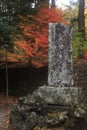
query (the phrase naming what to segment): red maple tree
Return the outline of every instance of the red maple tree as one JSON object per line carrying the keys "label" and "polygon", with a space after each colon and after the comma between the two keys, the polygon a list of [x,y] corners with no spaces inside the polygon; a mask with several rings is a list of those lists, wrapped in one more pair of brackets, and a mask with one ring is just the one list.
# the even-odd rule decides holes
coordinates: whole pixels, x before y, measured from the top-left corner
{"label": "red maple tree", "polygon": [[47,64],[48,58],[48,27],[49,29],[48,24],[52,22],[66,23],[63,18],[64,18],[64,13],[60,10],[62,9],[46,8],[43,9],[39,9],[41,10],[34,16],[32,15],[28,15],[27,18],[20,15],[17,16],[21,19],[20,25],[19,23],[19,27],[23,30],[24,39],[23,37],[19,42],[18,40],[16,44],[23,49],[26,55],[26,56],[29,60],[31,64],[37,67],[43,66],[43,65]]}

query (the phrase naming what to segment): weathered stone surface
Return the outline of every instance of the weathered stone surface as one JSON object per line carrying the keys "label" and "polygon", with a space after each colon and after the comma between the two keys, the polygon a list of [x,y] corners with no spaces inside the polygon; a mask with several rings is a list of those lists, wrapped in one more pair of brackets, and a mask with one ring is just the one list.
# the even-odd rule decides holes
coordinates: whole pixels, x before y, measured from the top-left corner
{"label": "weathered stone surface", "polygon": [[[69,109],[61,111],[63,110],[59,109],[61,110],[52,111],[54,112],[50,111],[49,107],[46,107],[44,108],[43,105],[42,106],[42,108],[40,105],[36,105],[41,103],[42,100],[42,104],[43,104],[43,101],[46,106],[47,105],[41,98],[40,100],[40,103],[39,102],[37,99],[36,94],[35,96],[33,92],[33,96],[32,98],[32,94],[30,100],[29,99],[30,95],[20,99],[19,100],[18,104],[12,109],[10,119],[10,123],[9,130],[34,130],[36,127],[38,130],[37,125],[40,128],[46,127],[47,128],[58,127],[65,126],[65,130],[76,130],[78,129],[73,129],[79,125],[78,121],[82,122],[81,127],[81,130],[84,128],[82,127],[85,125],[85,127],[86,129],[83,130],[87,130],[87,106],[78,106],[78,105],[74,107],[74,106],[69,108]],[[34,102],[31,102],[33,97],[35,99]],[[36,110],[35,108],[34,106],[35,106],[37,106]],[[27,99],[26,101],[25,103],[25,99]],[[40,111],[36,111],[39,110],[40,108]],[[45,112],[44,114],[44,110],[45,109]],[[35,104],[33,106],[33,103]],[[78,122],[78,125],[77,124]]]}
{"label": "weathered stone surface", "polygon": [[71,43],[72,35],[72,31],[71,27],[67,26],[63,24],[57,23],[50,23],[49,26],[49,65],[48,70],[49,68],[48,75],[48,85],[56,86],[59,87],[59,86],[63,87],[66,86],[64,87],[72,86],[73,84],[73,75],[72,58],[72,47]]}
{"label": "weathered stone surface", "polygon": [[48,104],[52,104],[57,105],[55,104],[60,105],[66,105],[70,106],[74,104],[75,105],[79,103],[82,90],[80,88],[74,87],[62,87],[48,86],[44,86],[46,85],[39,87],[36,92],[35,90],[33,93],[34,95],[38,95],[42,100]]}
{"label": "weathered stone surface", "polygon": [[19,101],[17,105],[13,106],[13,108],[11,112],[10,119],[10,121],[9,130],[34,130],[34,129],[38,124],[40,127],[44,127],[45,124],[46,126],[45,121],[46,120],[44,115],[46,115],[47,111],[47,104],[41,99],[37,96],[33,95],[27,95],[27,96],[19,98]]}

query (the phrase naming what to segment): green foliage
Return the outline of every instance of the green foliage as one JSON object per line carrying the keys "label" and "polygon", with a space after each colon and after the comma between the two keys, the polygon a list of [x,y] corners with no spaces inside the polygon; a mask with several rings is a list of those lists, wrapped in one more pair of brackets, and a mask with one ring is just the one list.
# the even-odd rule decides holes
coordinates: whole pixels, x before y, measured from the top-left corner
{"label": "green foliage", "polygon": [[87,41],[85,41],[84,37],[83,32],[78,32],[78,13],[79,7],[78,6],[78,2],[74,2],[70,0],[70,4],[68,6],[67,5],[65,11],[66,15],[65,19],[66,18],[69,22],[72,26],[73,28],[73,43],[72,41],[73,45],[73,58],[77,59],[78,58],[83,58],[84,52],[87,48]]}
{"label": "green foliage", "polygon": [[16,17],[15,13],[14,8],[15,7],[13,2],[12,1],[12,0],[7,1],[9,0],[0,0],[0,47],[3,47],[1,46],[5,47],[5,45],[9,46],[10,47],[11,46],[12,48],[12,43],[11,45],[13,37],[16,32],[17,29],[16,24]]}
{"label": "green foliage", "polygon": [[[39,6],[42,6],[41,2],[42,4],[43,2],[46,7],[46,3],[45,5],[46,2],[49,3],[48,1],[50,0],[42,0],[42,2],[38,0],[25,0],[27,1],[19,0],[0,0],[0,49],[5,48],[9,50],[7,51],[12,50],[13,50],[14,43],[16,43],[13,41],[20,39],[20,37],[23,37],[22,32],[23,31],[19,28],[19,24],[20,20],[18,16],[19,15],[25,16],[26,17],[28,15],[35,15],[38,10],[39,12]],[[7,47],[9,48],[6,48]]]}
{"label": "green foliage", "polygon": [[65,12],[66,16],[65,14],[65,19],[67,19],[71,24],[77,28],[78,14],[78,2],[70,1],[68,2],[70,2],[69,5],[64,6],[67,8],[65,8]]}
{"label": "green foliage", "polygon": [[0,0],[0,48],[4,47],[2,48],[4,48],[5,45],[9,46],[10,48],[11,49],[13,45],[12,43],[14,43],[14,40],[17,39],[19,33],[21,33],[21,32],[18,26],[19,21],[18,17],[18,13],[19,14],[26,16],[25,15],[35,12],[33,11],[34,9],[32,8],[32,4],[33,0],[25,0],[27,1],[15,0],[16,1],[12,0]]}
{"label": "green foliage", "polygon": [[78,58],[83,58],[84,52],[87,48],[87,41],[85,41],[83,37],[81,32],[75,31],[74,30],[73,37],[73,58],[77,59]]}

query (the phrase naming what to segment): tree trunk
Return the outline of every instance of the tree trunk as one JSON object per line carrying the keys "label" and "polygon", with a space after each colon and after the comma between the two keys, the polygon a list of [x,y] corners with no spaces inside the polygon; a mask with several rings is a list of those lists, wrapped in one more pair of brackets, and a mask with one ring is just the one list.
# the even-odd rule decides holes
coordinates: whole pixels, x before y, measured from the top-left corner
{"label": "tree trunk", "polygon": [[55,0],[51,0],[51,8],[55,8]]}
{"label": "tree trunk", "polygon": [[85,19],[84,14],[84,10],[85,0],[79,0],[79,5],[78,18],[78,30],[83,33],[82,34],[84,37],[85,31],[85,20],[84,22]]}
{"label": "tree trunk", "polygon": [[6,62],[5,60],[6,64],[5,62],[6,66],[6,103],[8,106],[9,102],[9,98],[8,100],[9,97],[8,86],[8,70],[7,57],[7,48],[6,50],[6,60],[5,58]]}

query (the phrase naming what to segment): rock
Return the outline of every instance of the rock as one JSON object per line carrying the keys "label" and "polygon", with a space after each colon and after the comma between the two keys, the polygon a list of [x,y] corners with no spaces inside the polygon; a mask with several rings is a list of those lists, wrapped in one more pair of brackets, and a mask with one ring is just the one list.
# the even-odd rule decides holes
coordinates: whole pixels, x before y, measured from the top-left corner
{"label": "rock", "polygon": [[85,114],[86,116],[86,111],[83,109],[79,107],[79,108],[76,109],[74,113],[75,116],[78,117],[82,117],[80,118],[84,117]]}
{"label": "rock", "polygon": [[67,112],[65,111],[66,112],[62,112],[50,113],[48,114],[46,119],[47,127],[55,127],[59,126],[64,123],[64,122],[67,117]]}
{"label": "rock", "polygon": [[[22,108],[24,104],[24,106],[27,106],[24,108],[28,108],[29,111],[35,111],[41,113],[41,112],[44,113],[47,107],[47,105],[45,101],[41,98],[40,97],[37,93],[36,95],[35,92],[31,95],[30,94],[22,98],[19,98],[19,103],[20,107],[22,104]],[[24,110],[25,109],[23,109],[23,110]]]}
{"label": "rock", "polygon": [[46,120],[45,116],[39,115],[38,120],[38,125],[41,129],[42,128],[45,126],[48,126],[46,124]]}
{"label": "rock", "polygon": [[15,130],[16,127],[19,130],[33,130],[35,126],[39,124],[41,127],[44,126],[45,119],[44,119],[43,115],[46,114],[47,110],[47,104],[40,98],[38,97],[40,96],[36,96],[32,94],[33,95],[28,95],[24,97],[19,98],[19,101],[17,105],[13,106],[13,108],[11,112],[10,119],[10,124],[9,129],[11,130]]}
{"label": "rock", "polygon": [[27,129],[31,130],[35,129],[33,128],[37,125],[38,119],[37,121],[38,117],[37,114],[35,112],[31,112],[28,116],[26,120],[25,121],[25,130],[29,130]]}
{"label": "rock", "polygon": [[64,112],[60,112],[59,114],[59,118],[60,122],[61,120],[65,120],[67,117],[68,119],[67,114],[69,112],[65,111]]}

